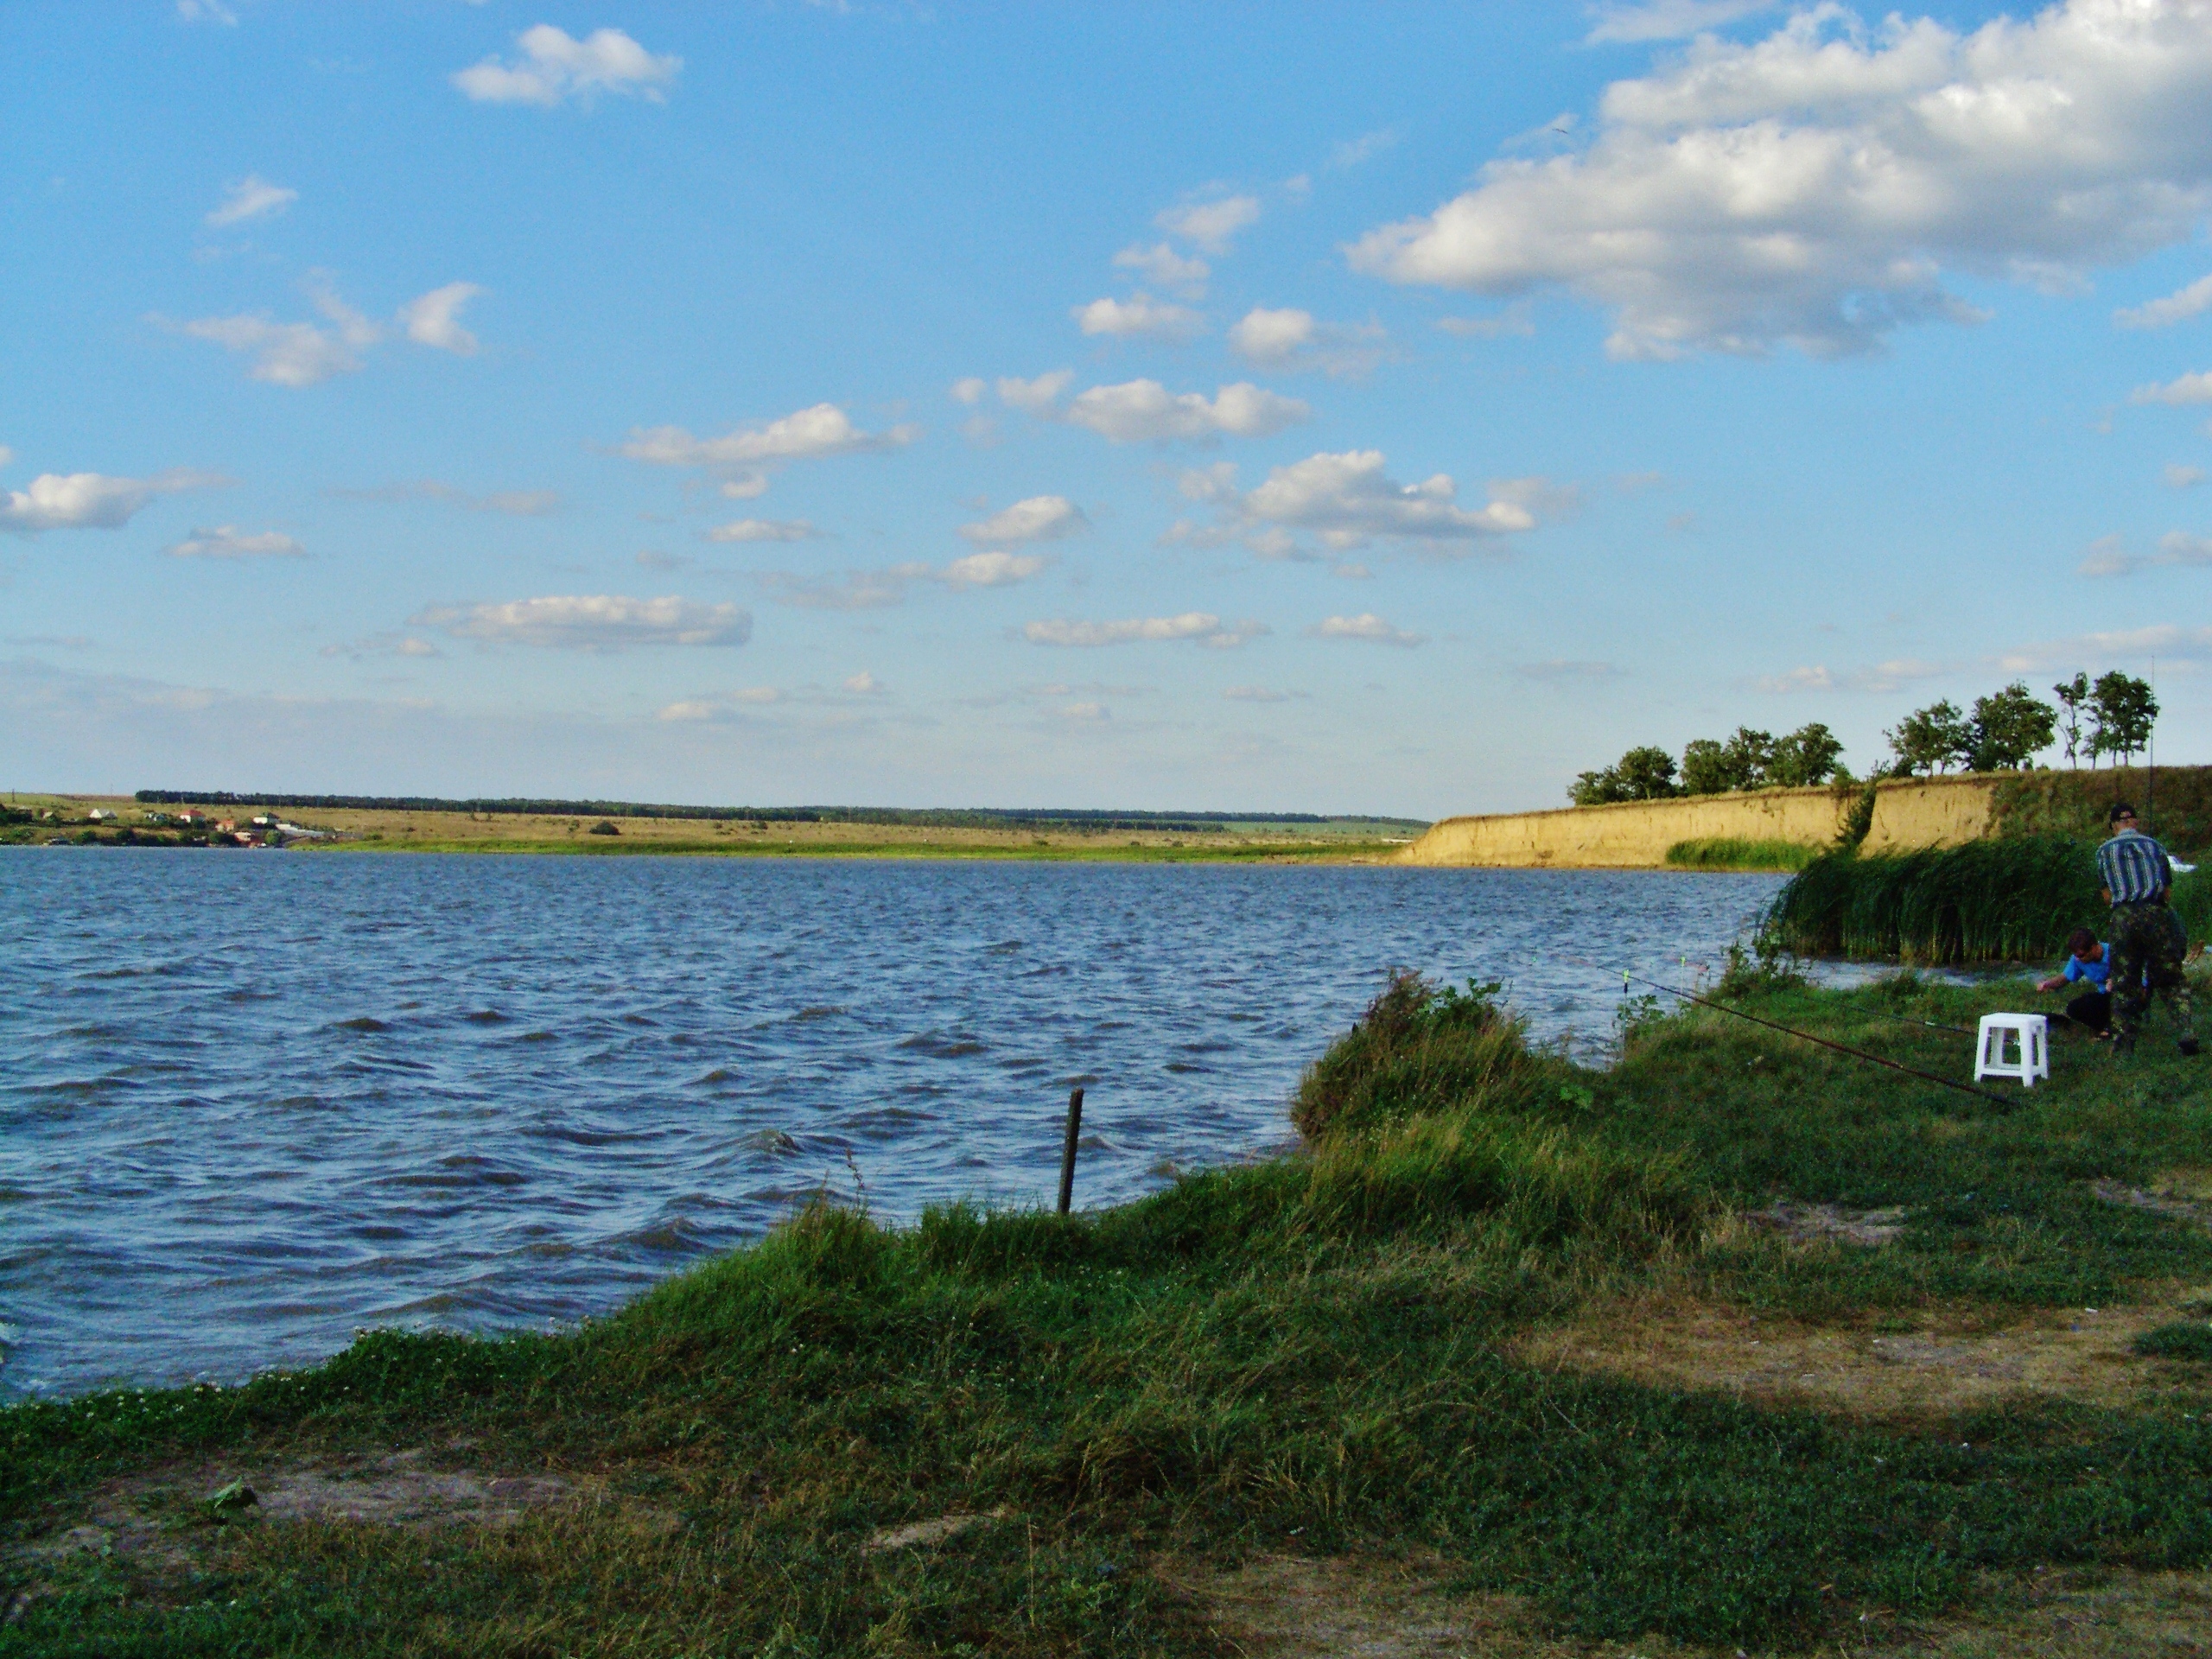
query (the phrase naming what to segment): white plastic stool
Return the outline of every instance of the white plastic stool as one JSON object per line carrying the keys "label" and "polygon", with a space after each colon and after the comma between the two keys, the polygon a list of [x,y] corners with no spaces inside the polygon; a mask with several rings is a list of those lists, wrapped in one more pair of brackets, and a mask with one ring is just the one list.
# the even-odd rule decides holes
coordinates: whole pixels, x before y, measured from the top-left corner
{"label": "white plastic stool", "polygon": [[[1978,1081],[1986,1077],[2018,1077],[2024,1087],[2031,1087],[2036,1077],[2050,1078],[2047,1017],[2040,1014],[1998,1013],[1983,1015],[1980,1020],[1978,1052],[1974,1077]],[[2005,1059],[2006,1037],[2009,1033],[2017,1039],[2018,1059]]]}

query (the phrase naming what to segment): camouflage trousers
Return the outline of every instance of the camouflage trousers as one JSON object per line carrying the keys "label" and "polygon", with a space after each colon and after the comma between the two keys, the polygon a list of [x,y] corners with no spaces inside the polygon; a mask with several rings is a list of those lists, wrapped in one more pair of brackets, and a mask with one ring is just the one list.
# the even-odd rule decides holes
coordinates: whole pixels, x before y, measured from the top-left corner
{"label": "camouflage trousers", "polygon": [[2145,902],[2113,906],[2110,919],[2112,1024],[2115,1036],[2133,1036],[2155,993],[2165,1001],[2178,1038],[2193,1036],[2193,999],[2183,972],[2184,931],[2177,916],[2164,903]]}

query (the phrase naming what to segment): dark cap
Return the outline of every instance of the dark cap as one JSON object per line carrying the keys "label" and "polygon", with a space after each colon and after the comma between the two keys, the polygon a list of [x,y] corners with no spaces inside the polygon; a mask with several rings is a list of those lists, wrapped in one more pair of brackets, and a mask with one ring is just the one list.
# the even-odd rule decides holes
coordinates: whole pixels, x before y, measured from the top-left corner
{"label": "dark cap", "polygon": [[2108,823],[2115,823],[2124,817],[2132,818],[2137,816],[2134,807],[2130,804],[2124,802],[2114,802],[2108,813]]}

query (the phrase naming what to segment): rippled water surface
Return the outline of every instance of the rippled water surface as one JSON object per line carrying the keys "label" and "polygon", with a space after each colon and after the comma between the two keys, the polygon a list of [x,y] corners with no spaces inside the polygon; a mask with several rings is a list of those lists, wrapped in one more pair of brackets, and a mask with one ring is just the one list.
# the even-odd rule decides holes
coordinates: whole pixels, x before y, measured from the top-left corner
{"label": "rippled water surface", "polygon": [[1244,1156],[1286,1139],[1285,1103],[1301,1067],[1357,1015],[1389,963],[1506,982],[1538,1033],[1604,1040],[1625,966],[1652,973],[1712,959],[1776,890],[1773,876],[1316,868],[257,854],[0,848],[0,1392],[227,1376],[322,1356],[375,1322],[493,1327],[599,1313],[692,1260],[753,1237],[824,1182],[895,1218],[963,1194],[1008,1204],[1050,1201],[1067,1090],[1087,1089],[1078,1204],[1103,1205],[1157,1188],[1178,1169]]}

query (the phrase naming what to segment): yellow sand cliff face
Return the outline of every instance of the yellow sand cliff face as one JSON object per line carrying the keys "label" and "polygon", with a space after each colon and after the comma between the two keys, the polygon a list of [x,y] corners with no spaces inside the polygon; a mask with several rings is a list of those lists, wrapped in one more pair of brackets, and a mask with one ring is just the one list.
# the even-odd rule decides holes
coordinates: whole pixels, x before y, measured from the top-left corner
{"label": "yellow sand cliff face", "polygon": [[[1400,861],[1432,866],[1586,868],[1662,868],[1669,846],[1688,840],[1787,841],[1815,848],[1830,845],[1859,791],[1821,786],[1447,819],[1433,825],[1400,855]],[[1986,775],[1890,781],[1878,786],[1873,819],[1862,849],[1871,854],[1962,844],[1989,834],[1996,779]]]}

